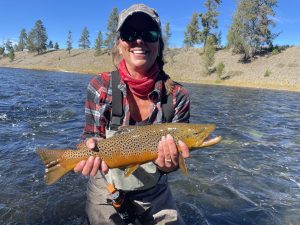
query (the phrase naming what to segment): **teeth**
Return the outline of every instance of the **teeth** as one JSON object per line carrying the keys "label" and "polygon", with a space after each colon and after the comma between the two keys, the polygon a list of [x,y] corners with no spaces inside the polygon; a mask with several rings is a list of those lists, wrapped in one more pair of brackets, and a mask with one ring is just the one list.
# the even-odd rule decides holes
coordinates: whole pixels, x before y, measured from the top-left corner
{"label": "teeth", "polygon": [[139,50],[133,50],[132,52],[135,54],[145,54],[146,52],[147,51]]}

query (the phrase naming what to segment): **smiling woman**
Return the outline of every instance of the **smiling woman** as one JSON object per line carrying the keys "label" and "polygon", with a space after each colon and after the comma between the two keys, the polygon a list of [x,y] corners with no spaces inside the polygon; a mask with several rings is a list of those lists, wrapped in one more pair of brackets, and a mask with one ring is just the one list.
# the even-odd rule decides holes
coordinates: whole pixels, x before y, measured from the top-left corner
{"label": "smiling woman", "polygon": [[118,45],[120,56],[121,54],[126,64],[129,73],[135,78],[140,78],[150,76],[147,73],[151,67],[156,66],[154,63],[158,55],[159,49],[159,44],[158,39],[160,31],[157,25],[152,18],[143,13],[135,13],[126,20],[123,24],[120,30],[120,37]]}
{"label": "smiling woman", "polygon": [[[91,81],[88,87],[87,99],[85,104],[86,122],[84,133],[87,147],[91,149],[95,148],[98,140],[101,144],[101,138],[112,137],[112,105],[118,105],[123,111],[123,116],[119,125],[147,125],[166,122],[189,122],[190,101],[188,92],[182,85],[173,82],[163,69],[163,54],[164,44],[162,39],[160,19],[156,11],[143,4],[135,4],[120,13],[118,23],[118,35],[113,52],[113,61],[118,71],[111,73],[102,73]],[[179,140],[175,141],[170,134],[162,137],[157,146],[158,155],[156,159],[142,165],[138,168],[133,165],[134,171],[129,177],[125,177],[123,169],[109,168],[105,162],[98,157],[91,157],[86,161],[79,162],[74,170],[83,174],[91,176],[88,186],[86,209],[90,224],[127,224],[138,220],[142,223],[153,224],[164,224],[169,223],[184,224],[172,196],[168,183],[167,173],[178,170],[179,158],[185,158],[189,156],[189,150],[186,144]],[[169,106],[174,113],[171,118],[167,120],[162,106],[166,99],[171,99]],[[122,195],[123,209],[119,203],[118,208],[113,204],[108,204],[107,199],[113,202],[119,200]],[[122,92],[123,98],[117,101],[115,92]],[[116,76],[119,76],[120,83],[114,84]],[[108,192],[114,192],[113,196]],[[107,192],[106,186],[110,187]]]}

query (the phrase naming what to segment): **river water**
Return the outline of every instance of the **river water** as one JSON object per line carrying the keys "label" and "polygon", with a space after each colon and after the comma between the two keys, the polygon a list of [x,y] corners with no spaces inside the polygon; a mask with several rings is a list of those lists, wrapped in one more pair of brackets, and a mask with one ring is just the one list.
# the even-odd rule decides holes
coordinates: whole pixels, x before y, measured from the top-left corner
{"label": "river water", "polygon": [[[183,217],[187,224],[216,225],[233,225],[244,224],[277,225],[281,224],[294,225],[300,224],[300,94],[289,92],[184,84],[190,91],[192,103],[191,122],[198,123],[213,123],[217,125],[216,135],[223,135],[223,141],[216,146],[191,153],[191,158],[187,160],[189,176],[184,178],[179,171],[170,175],[170,181],[175,200]],[[68,174],[60,182],[47,187],[43,181],[44,168],[35,151],[39,147],[56,148],[75,148],[76,143],[80,142],[84,121],[84,102],[87,85],[92,76],[53,72],[0,68],[0,224],[87,224],[84,211],[86,178],[75,174]]]}

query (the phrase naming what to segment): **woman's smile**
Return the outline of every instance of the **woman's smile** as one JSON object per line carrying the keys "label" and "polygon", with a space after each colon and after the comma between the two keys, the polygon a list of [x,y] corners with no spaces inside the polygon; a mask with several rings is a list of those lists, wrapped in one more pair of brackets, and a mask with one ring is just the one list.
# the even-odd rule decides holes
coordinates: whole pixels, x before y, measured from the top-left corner
{"label": "woman's smile", "polygon": [[130,53],[141,55],[146,55],[149,51],[142,49],[132,49],[128,51],[132,52]]}
{"label": "woman's smile", "polygon": [[131,74],[132,75],[134,76],[135,72],[138,71],[142,74],[146,74],[148,71],[153,65],[158,55],[159,48],[159,44],[158,41],[153,43],[144,42],[142,39],[137,39],[136,41],[130,42],[119,40],[119,45],[120,51],[124,59],[125,59],[127,68]]}

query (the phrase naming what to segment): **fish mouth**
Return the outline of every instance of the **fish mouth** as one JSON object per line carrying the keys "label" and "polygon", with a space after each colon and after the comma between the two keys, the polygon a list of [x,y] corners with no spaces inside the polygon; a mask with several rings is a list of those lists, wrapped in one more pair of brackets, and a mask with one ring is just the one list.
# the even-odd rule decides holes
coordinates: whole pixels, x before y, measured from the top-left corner
{"label": "fish mouth", "polygon": [[199,139],[201,139],[202,143],[200,142],[198,146],[200,148],[204,147],[208,147],[219,143],[222,139],[222,137],[220,136],[215,137],[211,137],[212,132],[215,130],[216,126],[213,124],[205,124],[207,125],[202,125],[202,128],[197,131],[199,132],[195,132],[195,135],[198,136],[203,137]]}
{"label": "fish mouth", "polygon": [[201,145],[201,146],[198,147],[206,147],[214,145],[219,143],[222,139],[222,137],[220,136],[218,136],[213,138],[209,137],[205,138],[205,139]]}

